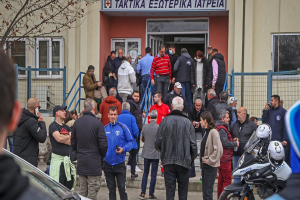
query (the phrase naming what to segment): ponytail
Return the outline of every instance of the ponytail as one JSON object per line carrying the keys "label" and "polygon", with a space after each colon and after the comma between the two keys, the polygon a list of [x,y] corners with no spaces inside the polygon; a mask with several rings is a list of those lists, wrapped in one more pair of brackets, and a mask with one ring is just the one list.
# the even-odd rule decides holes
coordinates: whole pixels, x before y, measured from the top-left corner
{"label": "ponytail", "polygon": [[208,128],[211,129],[215,129],[216,127],[216,125],[213,120],[211,113],[208,111],[206,111],[202,113],[200,117],[208,123]]}
{"label": "ponytail", "polygon": [[208,127],[211,131],[211,129],[215,129],[216,127],[216,126],[215,122],[211,121],[208,125]]}

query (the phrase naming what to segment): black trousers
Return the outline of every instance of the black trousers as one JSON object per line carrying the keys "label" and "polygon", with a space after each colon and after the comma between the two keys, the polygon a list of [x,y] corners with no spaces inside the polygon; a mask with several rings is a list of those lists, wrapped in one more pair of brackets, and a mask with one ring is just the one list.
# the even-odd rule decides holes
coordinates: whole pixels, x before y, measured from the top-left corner
{"label": "black trousers", "polygon": [[128,200],[128,198],[126,190],[126,167],[124,162],[121,163],[113,166],[109,165],[105,162],[104,163],[103,170],[104,170],[107,186],[109,190],[109,200],[116,200],[116,178],[117,180],[118,188],[121,200]]}
{"label": "black trousers", "polygon": [[215,91],[218,98],[219,98],[219,94],[222,90],[223,92],[223,89],[224,85],[215,85]]}
{"label": "black trousers", "polygon": [[284,146],[285,154],[285,161],[290,167],[290,142],[291,141],[287,140],[287,144],[288,145]]}
{"label": "black trousers", "polygon": [[176,179],[178,183],[178,194],[179,200],[187,200],[188,189],[189,181],[189,172],[190,170],[181,166],[172,164],[170,165],[165,165],[164,168],[164,176],[166,191],[166,200],[174,200],[176,187]]}
{"label": "black trousers", "polygon": [[135,168],[137,163],[136,161],[138,150],[139,149],[131,149],[129,152],[130,154],[127,165],[130,165],[131,167],[131,174],[135,174]]}
{"label": "black trousers", "polygon": [[60,169],[59,182],[65,186],[69,189],[71,190],[73,186],[74,179],[72,175],[71,176],[71,181],[67,181],[66,175],[65,172],[64,166],[63,162],[60,166]]}
{"label": "black trousers", "polygon": [[203,196],[203,200],[213,200],[213,190],[216,177],[218,168],[216,167],[212,167],[204,163],[202,165],[202,186]]}

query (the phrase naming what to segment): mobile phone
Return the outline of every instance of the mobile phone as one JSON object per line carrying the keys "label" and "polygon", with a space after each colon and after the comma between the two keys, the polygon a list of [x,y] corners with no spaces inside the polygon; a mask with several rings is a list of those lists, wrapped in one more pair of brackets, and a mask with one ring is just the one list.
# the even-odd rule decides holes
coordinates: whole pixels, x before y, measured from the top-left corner
{"label": "mobile phone", "polygon": [[119,145],[116,145],[117,152],[118,151],[120,150]]}

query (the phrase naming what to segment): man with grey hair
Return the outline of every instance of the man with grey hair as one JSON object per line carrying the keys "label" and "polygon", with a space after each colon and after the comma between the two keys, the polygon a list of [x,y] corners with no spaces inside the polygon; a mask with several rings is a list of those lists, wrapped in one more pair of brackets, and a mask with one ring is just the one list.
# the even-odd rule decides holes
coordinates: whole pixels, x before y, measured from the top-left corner
{"label": "man with grey hair", "polygon": [[122,55],[124,54],[122,49],[118,49],[117,52],[118,55],[113,59],[112,64],[111,73],[113,74],[114,80],[113,86],[116,88],[117,88],[118,82],[118,70],[122,63],[125,59],[126,58]]}
{"label": "man with grey hair", "polygon": [[219,102],[220,100],[218,98],[214,89],[209,89],[207,92],[208,103],[206,105],[207,111],[210,111],[211,113],[214,104]]}
{"label": "man with grey hair", "polygon": [[[200,125],[200,116],[202,112],[206,111],[206,110],[202,103],[202,100],[200,99],[196,99],[194,106],[189,110],[188,115],[188,116],[192,123],[195,129],[196,134],[198,139],[201,139],[203,136],[204,132]],[[197,135],[200,134],[199,136]]]}
{"label": "man with grey hair", "polygon": [[181,55],[177,60],[174,66],[175,79],[174,77],[172,81],[173,82],[180,82],[182,86],[181,92],[185,97],[187,101],[187,112],[192,106],[191,85],[195,85],[194,63],[194,61],[189,54],[186,48],[182,48],[181,51]]}
{"label": "man with grey hair", "polygon": [[125,60],[121,65],[118,70],[118,85],[117,89],[120,96],[123,100],[123,102],[126,102],[127,98],[127,96],[132,94],[133,90],[133,84],[136,83],[136,77],[135,72],[132,66],[131,67],[132,57],[129,55],[128,54],[125,58]]}
{"label": "man with grey hair", "polygon": [[126,125],[128,128],[130,132],[133,139],[133,146],[131,150],[129,151],[131,158],[131,178],[134,179],[139,176],[135,173],[136,165],[136,156],[138,152],[138,146],[136,141],[136,137],[137,139],[139,135],[139,130],[137,124],[136,119],[130,112],[130,105],[128,102],[124,102],[122,105],[122,111],[120,115],[118,117],[118,121]]}
{"label": "man with grey hair", "polygon": [[146,192],[147,181],[149,173],[150,166],[151,164],[151,178],[149,190],[149,199],[157,199],[154,195],[155,186],[156,182],[156,178],[158,167],[160,154],[159,153],[155,148],[155,139],[159,125],[156,123],[157,119],[158,113],[156,109],[151,110],[151,111],[149,115],[151,119],[150,123],[145,125],[144,126],[142,130],[143,135],[142,138],[142,142],[144,142],[143,150],[141,155],[144,159],[144,170],[141,187],[141,193],[139,197],[142,199],[144,199]]}
{"label": "man with grey hair", "polygon": [[108,146],[108,144],[106,136],[102,122],[98,120],[95,116],[95,105],[93,100],[88,98],[84,103],[84,109],[83,116],[76,120],[73,127],[73,132],[71,138],[71,144],[73,148],[77,153],[77,174],[79,175],[80,189],[79,193],[83,196],[92,199],[97,199],[97,195],[100,188],[101,177],[102,173],[102,161],[106,154]]}
{"label": "man with grey hair", "polygon": [[233,153],[233,148],[239,146],[239,143],[236,138],[234,140],[231,134],[228,130],[229,123],[230,119],[229,117],[229,113],[226,109],[222,109],[219,115],[219,119],[216,123],[217,127],[217,129],[219,132],[221,141],[223,148],[223,156],[221,157],[219,169],[218,190],[218,198],[226,186],[230,185],[232,180],[231,179],[231,164]]}
{"label": "man with grey hair", "polygon": [[176,187],[176,180],[178,183],[178,195],[180,200],[186,200],[187,198],[189,179],[189,173],[191,164],[197,156],[197,148],[195,131],[193,126],[190,120],[182,112],[183,108],[184,110],[183,99],[180,97],[175,97],[172,101],[172,105],[173,111],[162,120],[159,126],[156,137],[155,146],[157,150],[161,152],[161,160],[164,167],[164,175],[166,190],[166,199],[169,200],[174,199]]}

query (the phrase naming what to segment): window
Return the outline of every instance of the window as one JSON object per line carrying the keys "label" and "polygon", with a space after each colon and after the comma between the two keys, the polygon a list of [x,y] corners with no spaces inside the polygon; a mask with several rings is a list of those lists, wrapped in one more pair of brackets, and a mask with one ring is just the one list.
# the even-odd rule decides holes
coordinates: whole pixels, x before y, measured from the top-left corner
{"label": "window", "polygon": [[[14,39],[9,39],[5,44],[5,45],[4,49],[6,49],[6,51],[11,58],[14,63],[15,65],[16,63],[19,67],[23,67],[26,68],[27,66],[27,50],[26,52],[27,46],[27,42],[25,39],[21,39],[18,41],[14,41]],[[26,75],[26,71],[22,70],[20,70],[18,71],[19,77],[25,76]]]}
{"label": "window", "polygon": [[273,72],[288,71],[300,69],[300,34],[273,34],[272,40],[272,69],[275,71]]}
{"label": "window", "polygon": [[[141,54],[141,39],[139,38],[127,38],[125,39],[112,39],[111,50],[117,51],[119,49],[123,49],[124,55],[122,56],[131,55],[132,59],[132,63],[134,63],[137,56]],[[118,56],[117,52],[116,53],[117,55],[115,56]]]}
{"label": "window", "polygon": [[[36,68],[50,69],[53,68],[63,68],[63,39],[46,38],[37,38],[36,41],[36,48],[35,52],[36,62],[35,64]],[[36,77],[43,78],[62,78],[62,72],[60,71],[54,71],[56,72],[48,71],[39,71],[36,73]]]}

